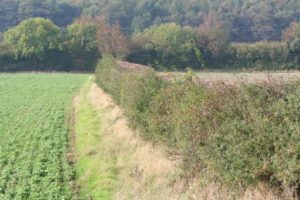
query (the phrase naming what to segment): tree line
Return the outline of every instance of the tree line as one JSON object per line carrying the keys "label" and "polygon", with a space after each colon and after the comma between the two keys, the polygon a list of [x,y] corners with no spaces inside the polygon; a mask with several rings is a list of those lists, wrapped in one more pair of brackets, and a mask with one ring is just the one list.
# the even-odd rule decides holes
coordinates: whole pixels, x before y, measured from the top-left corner
{"label": "tree line", "polygon": [[60,28],[49,19],[39,18],[30,18],[21,22],[20,24],[6,31],[3,35],[3,42],[0,43],[0,71],[15,71],[36,70],[81,71],[93,71],[97,61],[102,55],[109,54],[119,58],[124,58],[128,51],[129,47],[126,36],[122,33],[118,24],[110,25],[104,17],[84,17],[76,19],[73,23],[69,25],[64,29]]}
{"label": "tree line", "polygon": [[35,17],[39,17],[51,19],[55,24],[61,27],[64,27],[71,23],[72,23],[73,19],[77,17],[81,14],[81,9],[77,6],[75,6],[61,0],[0,0],[0,32],[5,32],[9,28],[15,26],[24,20],[30,18]]}
{"label": "tree line", "polygon": [[213,15],[220,18],[228,35],[230,40],[234,42],[276,41],[281,39],[282,32],[291,22],[300,20],[300,2],[297,0],[283,0],[279,1],[269,0],[265,1],[255,0],[185,0],[171,0],[167,1],[163,0],[38,0],[2,0],[0,3],[0,32],[3,32],[24,20],[33,17],[38,17],[49,18],[58,26],[64,27],[71,23],[73,20],[81,15],[88,16],[106,16],[110,25],[119,22],[122,30],[127,35],[140,32],[151,26],[160,24],[173,22],[182,26],[187,26],[197,27],[203,23],[208,17]]}
{"label": "tree line", "polygon": [[196,28],[189,26],[182,26],[175,23],[165,23],[158,25],[154,25],[142,31],[129,36],[123,33],[121,25],[117,23],[111,24],[106,17],[98,16],[94,17],[82,16],[64,29],[60,28],[49,19],[37,18],[31,18],[23,21],[18,25],[4,32],[4,40],[0,45],[0,64],[2,71],[39,70],[89,71],[93,70],[97,60],[103,56],[108,54],[120,59],[151,66],[159,70],[183,70],[187,68],[202,69],[254,69],[258,70],[267,69],[299,69],[300,63],[300,25],[294,21],[283,31],[280,42],[233,43],[224,29],[224,24],[218,19],[212,15],[207,18],[205,22]]}
{"label": "tree line", "polygon": [[264,1],[258,0],[169,0],[81,0],[67,0],[72,4],[81,7],[84,15],[92,16],[103,15],[107,16],[110,22],[114,22],[119,21],[124,32],[129,33],[137,33],[153,25],[158,25],[165,23],[173,22],[183,26],[190,25],[188,26],[196,27],[203,23],[206,17],[211,14],[219,16],[223,21],[225,29],[228,33],[231,41],[238,42],[251,42],[265,40],[280,40],[282,30],[286,28],[292,21],[296,21],[300,19],[300,2],[297,0],[281,0],[279,1],[269,0]]}

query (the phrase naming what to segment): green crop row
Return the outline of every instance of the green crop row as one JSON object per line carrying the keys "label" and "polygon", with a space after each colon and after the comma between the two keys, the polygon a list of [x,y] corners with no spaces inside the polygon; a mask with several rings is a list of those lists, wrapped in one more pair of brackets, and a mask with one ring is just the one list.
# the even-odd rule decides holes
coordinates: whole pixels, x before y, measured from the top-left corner
{"label": "green crop row", "polygon": [[144,137],[155,143],[167,144],[173,153],[179,153],[183,159],[183,167],[186,177],[193,177],[206,171],[207,177],[217,179],[228,185],[254,185],[260,182],[264,182],[277,187],[298,185],[300,180],[300,82],[288,83],[272,82],[251,85],[245,84],[232,86],[221,83],[217,83],[209,85],[199,84],[186,80],[170,83],[164,82],[157,77],[154,71],[147,69],[135,71],[118,68],[116,63],[110,56],[102,59],[98,65],[96,72],[97,83],[114,97],[117,102],[123,107],[133,127],[138,128]]}
{"label": "green crop row", "polygon": [[67,111],[70,111],[73,96],[77,90],[87,78],[87,75],[48,74],[0,74],[0,171],[0,199],[7,200],[14,199],[18,200],[35,199],[71,199],[73,195],[71,182],[73,178],[74,174],[67,155],[70,150],[69,145],[69,132],[66,119]]}

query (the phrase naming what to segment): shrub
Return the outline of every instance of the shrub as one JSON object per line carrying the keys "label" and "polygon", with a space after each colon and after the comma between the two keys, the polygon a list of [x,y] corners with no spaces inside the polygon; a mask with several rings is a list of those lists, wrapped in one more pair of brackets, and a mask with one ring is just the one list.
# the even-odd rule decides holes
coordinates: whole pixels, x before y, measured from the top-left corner
{"label": "shrub", "polygon": [[134,48],[131,54],[128,58],[133,62],[137,61],[141,61],[145,64],[150,64],[156,67],[165,68],[179,69],[183,69],[187,67],[201,67],[203,63],[200,51],[196,44],[197,36],[196,31],[189,27],[182,27],[174,23],[167,23],[157,26],[153,26],[141,33],[135,35],[132,40]]}
{"label": "shrub", "polygon": [[300,86],[295,91],[289,94],[283,99],[277,102],[272,106],[273,114],[273,119],[270,126],[274,127],[273,132],[274,136],[274,150],[275,152],[272,158],[272,167],[274,170],[274,175],[278,180],[286,185],[295,185],[299,184],[300,178],[300,138],[300,130],[299,126],[300,120]]}
{"label": "shrub", "polygon": [[95,77],[96,75],[96,80],[97,84],[101,86],[106,92],[110,93],[117,102],[120,102],[120,98],[121,84],[123,77],[122,78],[122,73],[120,72],[116,62],[112,56],[105,55],[99,62],[96,68]]}
{"label": "shrub", "polygon": [[179,82],[174,84],[169,84],[158,92],[155,96],[151,102],[149,107],[147,119],[149,124],[146,134],[154,141],[160,143],[165,143],[172,147],[176,148],[178,145],[177,137],[174,133],[176,128],[175,126],[176,122],[175,113],[177,107],[178,109],[178,104],[181,98],[185,95],[185,90],[189,86],[181,83],[183,82]]}
{"label": "shrub", "polygon": [[157,91],[163,86],[163,82],[157,77],[152,69],[142,69],[138,71],[134,71],[129,69],[120,69],[112,56],[107,55],[102,59],[101,59],[96,69],[96,80],[99,85],[106,91],[112,95],[114,99],[118,102],[125,108],[127,116],[128,116],[134,126],[142,128],[147,126],[146,113],[149,108],[150,103],[152,98],[156,95]]}
{"label": "shrub", "polygon": [[250,68],[259,70],[266,69],[271,70],[282,69],[286,69],[289,64],[293,64],[289,57],[289,50],[287,44],[284,42],[258,42],[256,43],[248,44],[244,43],[234,44],[232,45],[231,58],[231,62],[235,67],[239,68],[243,67],[246,68]]}
{"label": "shrub", "polygon": [[150,104],[152,100],[157,94],[159,90],[164,86],[163,82],[157,77],[152,69],[144,69],[137,71],[131,71],[126,74],[121,84],[121,94],[120,92],[121,100],[121,105],[123,105],[125,109],[125,112],[131,121],[133,126],[142,129],[147,128],[148,124],[147,113],[150,108]]}

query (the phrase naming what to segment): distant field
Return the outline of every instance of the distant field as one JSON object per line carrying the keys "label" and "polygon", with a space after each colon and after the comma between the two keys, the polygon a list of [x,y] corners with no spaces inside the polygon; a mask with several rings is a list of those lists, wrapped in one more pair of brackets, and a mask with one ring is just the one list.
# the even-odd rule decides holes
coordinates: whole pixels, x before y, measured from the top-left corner
{"label": "distant field", "polygon": [[[235,83],[242,82],[255,83],[269,81],[281,81],[285,82],[290,81],[300,80],[300,71],[284,72],[285,71],[277,72],[249,72],[245,73],[241,72],[204,72],[206,71],[199,72],[195,71],[193,74],[195,79],[198,81],[209,82],[215,82],[222,81],[228,83]],[[181,79],[185,77],[186,73],[177,71],[178,72],[157,72],[158,75],[166,80],[176,80]],[[138,69],[147,68],[147,66],[143,65],[126,62],[122,61],[117,61],[118,65],[123,69]]]}
{"label": "distant field", "polygon": [[0,181],[0,200],[18,199],[22,200],[29,199],[72,199],[72,190],[70,182],[73,175],[73,171],[68,161],[67,154],[69,151],[69,135],[66,117],[66,113],[71,110],[72,98],[80,87],[87,79],[88,75],[60,74],[0,74]]}
{"label": "distant field", "polygon": [[[246,82],[250,83],[254,83],[267,81],[274,80],[287,82],[285,81],[291,81],[300,80],[300,72],[269,72],[271,73],[264,72],[242,73],[217,72],[196,72],[194,77],[198,80],[206,82],[210,82],[223,81],[227,83]],[[180,79],[184,77],[185,73],[179,72],[159,72],[159,75],[167,79]]]}

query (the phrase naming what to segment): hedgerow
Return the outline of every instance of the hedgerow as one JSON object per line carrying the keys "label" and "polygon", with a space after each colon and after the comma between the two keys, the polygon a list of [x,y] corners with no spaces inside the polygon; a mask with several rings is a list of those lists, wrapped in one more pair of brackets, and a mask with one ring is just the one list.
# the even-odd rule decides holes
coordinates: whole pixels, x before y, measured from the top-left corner
{"label": "hedgerow", "polygon": [[140,130],[145,138],[155,143],[165,144],[183,157],[183,170],[187,177],[193,177],[205,170],[210,172],[211,178],[216,178],[229,185],[241,185],[245,186],[254,185],[260,182],[265,182],[273,186],[294,186],[299,184],[300,178],[300,83],[296,82],[291,83],[269,82],[249,85],[245,84],[232,86],[221,83],[217,83],[210,85],[195,83],[188,80],[184,80],[173,83],[165,83],[156,76],[154,71],[148,69],[136,71],[120,69],[112,57],[107,57],[102,60],[97,68],[96,79],[101,86],[113,95],[124,109],[132,125]]}

